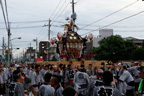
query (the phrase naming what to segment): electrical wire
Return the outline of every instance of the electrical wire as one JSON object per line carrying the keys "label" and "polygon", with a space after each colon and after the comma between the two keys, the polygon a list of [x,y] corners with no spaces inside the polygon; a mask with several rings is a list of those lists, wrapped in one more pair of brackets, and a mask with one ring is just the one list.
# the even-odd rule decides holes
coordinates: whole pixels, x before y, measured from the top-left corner
{"label": "electrical wire", "polygon": [[[43,26],[41,25],[39,26],[32,26],[20,27],[13,27],[10,29],[23,29],[32,28],[45,27],[47,26]],[[63,26],[53,25],[52,26],[57,27],[61,27]],[[6,29],[4,28],[0,28],[1,29]]]}
{"label": "electrical wire", "polygon": [[51,18],[59,6],[61,2],[61,0],[60,0],[54,11],[50,17]]}
{"label": "electrical wire", "polygon": [[[67,0],[65,0],[63,4],[62,5],[59,10],[53,18],[54,19],[56,17],[58,13],[61,9],[66,1]],[[61,2],[61,0],[60,1],[57,6],[56,8],[50,17],[51,18],[53,14],[54,14],[56,10],[59,6]],[[48,22],[49,21],[48,19],[47,23]],[[44,24],[45,26],[46,24],[46,23]],[[41,32],[42,31],[38,32],[41,33]]]}
{"label": "electrical wire", "polygon": [[114,32],[144,32],[144,30],[114,30]]}
{"label": "electrical wire", "polygon": [[138,0],[134,2],[118,10],[102,18],[98,19],[98,20],[86,25],[86,26],[79,28],[82,29],[91,25],[93,25],[93,24],[105,19],[106,18],[107,18],[113,15],[114,14],[115,14],[131,6],[138,2],[140,0]]}
{"label": "electrical wire", "polygon": [[55,16],[51,19],[54,20],[54,19],[58,14],[62,8],[66,1],[67,0],[65,0],[62,5],[59,9]]}
{"label": "electrical wire", "polygon": [[0,0],[1,7],[4,19],[5,26],[8,33],[8,27],[6,18],[3,6],[2,1],[3,0]]}
{"label": "electrical wire", "polygon": [[57,20],[62,14],[66,9],[68,7],[69,3],[69,1],[67,4],[61,12],[57,17],[58,18],[51,20],[54,21],[52,20]]}
{"label": "electrical wire", "polygon": [[5,0],[5,7],[7,19],[8,24],[8,28],[10,28],[9,20],[8,15],[7,5],[7,1]]}
{"label": "electrical wire", "polygon": [[141,11],[137,13],[130,16],[124,18],[115,22],[111,23],[100,28],[95,30],[93,30],[84,34],[81,35],[83,35],[94,32],[94,31],[98,31],[104,28],[112,25],[120,22],[130,18],[138,15],[144,12],[144,10],[142,11]]}
{"label": "electrical wire", "polygon": [[[47,33],[47,28],[45,26],[45,31],[44,29],[42,33],[41,31],[40,37],[38,34],[39,38],[42,38],[42,36],[46,31]],[[46,34],[46,36],[47,36],[47,35]]]}
{"label": "electrical wire", "polygon": [[[61,16],[64,11],[65,10],[66,10],[69,4],[69,1],[68,3],[65,7],[61,12],[57,18],[56,17],[55,21]],[[50,25],[53,25],[54,21],[53,23]]]}
{"label": "electrical wire", "polygon": [[[39,21],[26,21],[14,22],[9,22],[12,24],[23,23],[21,24],[26,23],[27,25],[27,23],[31,24],[29,23],[37,23],[48,22],[50,20],[41,20]],[[67,22],[53,20],[52,22],[60,23],[65,24]],[[77,23],[77,25],[85,26],[87,24],[83,24]],[[4,23],[5,22],[0,22],[0,24]]]}
{"label": "electrical wire", "polygon": [[75,3],[77,3],[76,6],[77,6],[83,3],[85,0],[84,0],[81,2],[80,3],[81,0],[79,0]]}
{"label": "electrical wire", "polygon": [[38,34],[38,35],[47,28],[44,26],[43,25],[44,29],[43,27]]}
{"label": "electrical wire", "polygon": [[[29,26],[25,27],[14,27],[10,29],[20,29],[33,28],[43,27],[45,26]],[[4,28],[0,28],[1,29],[6,29]]]}

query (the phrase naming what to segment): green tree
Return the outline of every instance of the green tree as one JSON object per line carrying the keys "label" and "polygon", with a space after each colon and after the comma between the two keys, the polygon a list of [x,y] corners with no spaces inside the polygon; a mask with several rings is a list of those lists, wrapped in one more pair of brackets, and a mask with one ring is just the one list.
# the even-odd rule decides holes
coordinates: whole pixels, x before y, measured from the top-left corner
{"label": "green tree", "polygon": [[142,43],[142,48],[144,48],[144,40]]}
{"label": "green tree", "polygon": [[143,58],[144,54],[144,48],[137,48],[132,54],[132,59],[135,60],[144,60],[144,56]]}
{"label": "green tree", "polygon": [[56,57],[54,55],[51,61],[57,61]]}
{"label": "green tree", "polygon": [[131,41],[125,41],[121,36],[117,35],[115,36],[111,36],[107,38],[102,39],[99,43],[101,45],[98,47],[93,49],[93,51],[97,54],[95,58],[95,59],[104,60],[123,60],[130,59],[131,55],[131,52],[132,54],[134,47],[135,49],[135,44]]}

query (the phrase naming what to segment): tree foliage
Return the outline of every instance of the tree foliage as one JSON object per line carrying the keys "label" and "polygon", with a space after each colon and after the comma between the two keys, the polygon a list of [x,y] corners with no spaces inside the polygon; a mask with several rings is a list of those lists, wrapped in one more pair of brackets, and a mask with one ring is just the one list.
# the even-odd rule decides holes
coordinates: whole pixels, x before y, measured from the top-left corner
{"label": "tree foliage", "polygon": [[142,43],[142,48],[144,48],[144,40]]}
{"label": "tree foliage", "polygon": [[132,59],[135,60],[144,60],[144,56],[143,58],[144,54],[144,48],[137,48],[132,54]]}
{"label": "tree foliage", "polygon": [[117,35],[115,36],[111,36],[107,38],[102,39],[99,43],[101,45],[98,47],[93,49],[93,51],[97,54],[95,58],[95,59],[104,60],[125,60],[130,59],[132,53],[134,48],[135,48],[135,44],[131,41],[125,41],[121,36]]}

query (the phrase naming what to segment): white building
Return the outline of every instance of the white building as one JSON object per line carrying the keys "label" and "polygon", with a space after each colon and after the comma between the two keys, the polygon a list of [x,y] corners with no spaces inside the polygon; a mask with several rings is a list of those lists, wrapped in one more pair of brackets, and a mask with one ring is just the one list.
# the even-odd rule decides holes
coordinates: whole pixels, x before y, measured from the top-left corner
{"label": "white building", "polygon": [[0,55],[2,55],[2,49],[0,49]]}
{"label": "white building", "polygon": [[113,29],[102,29],[100,30],[99,31],[99,35],[98,36],[93,38],[93,47],[99,47],[99,41],[103,39],[104,38],[106,38],[113,35]]}

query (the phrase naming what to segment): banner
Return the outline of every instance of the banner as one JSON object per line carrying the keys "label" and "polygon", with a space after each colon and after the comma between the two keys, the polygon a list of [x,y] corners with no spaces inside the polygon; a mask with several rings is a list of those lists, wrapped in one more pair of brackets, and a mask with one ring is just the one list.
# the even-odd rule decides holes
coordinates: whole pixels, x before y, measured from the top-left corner
{"label": "banner", "polygon": [[43,58],[37,58],[36,62],[43,62]]}

